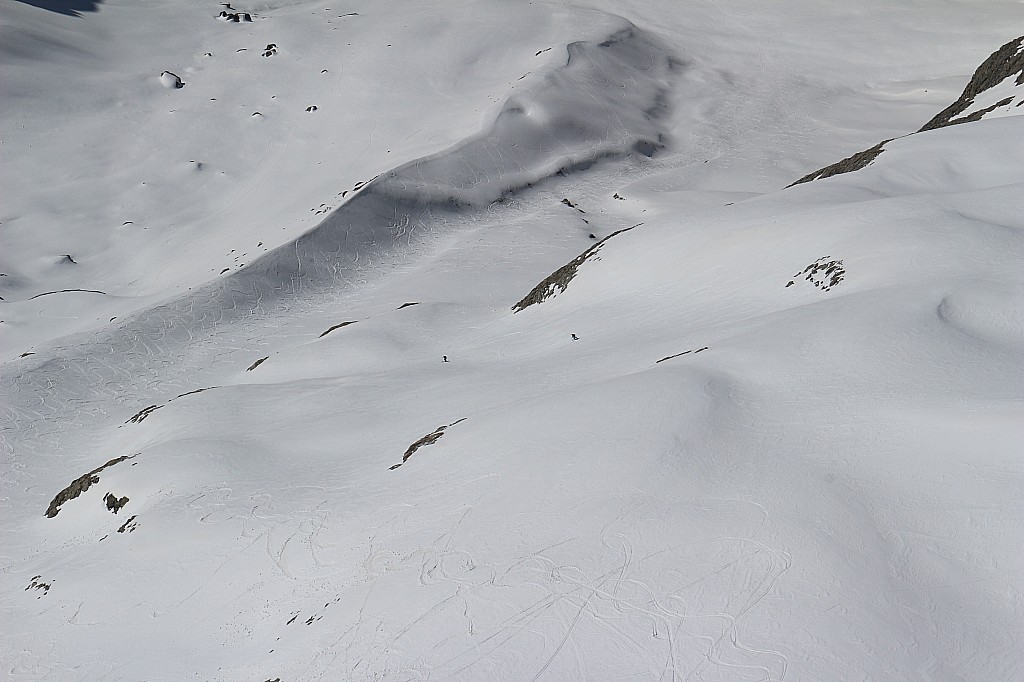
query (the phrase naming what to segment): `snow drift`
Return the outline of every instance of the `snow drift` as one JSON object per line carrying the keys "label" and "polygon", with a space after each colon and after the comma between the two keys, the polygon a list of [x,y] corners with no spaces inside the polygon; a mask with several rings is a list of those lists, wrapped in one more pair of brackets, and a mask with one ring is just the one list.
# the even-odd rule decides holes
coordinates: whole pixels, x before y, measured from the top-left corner
{"label": "snow drift", "polygon": [[636,154],[651,156],[668,142],[662,119],[668,114],[669,82],[683,64],[650,35],[632,24],[600,40],[569,43],[565,63],[533,88],[508,100],[489,130],[441,154],[414,161],[355,186],[354,196],[311,231],[267,254],[213,286],[220,290],[218,297],[242,305],[344,280],[357,270],[383,258],[462,212],[477,210],[555,175],[584,169],[602,160]]}

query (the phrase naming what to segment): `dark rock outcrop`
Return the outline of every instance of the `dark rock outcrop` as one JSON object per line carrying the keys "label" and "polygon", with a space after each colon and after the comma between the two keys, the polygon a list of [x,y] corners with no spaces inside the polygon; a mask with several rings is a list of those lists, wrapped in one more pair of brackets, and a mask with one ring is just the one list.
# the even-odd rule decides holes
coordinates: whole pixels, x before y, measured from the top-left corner
{"label": "dark rock outcrop", "polygon": [[148,417],[154,411],[161,408],[161,405],[151,405],[144,408],[130,418],[124,423],[139,423]]}
{"label": "dark rock outcrop", "polygon": [[433,444],[439,440],[444,433],[446,429],[459,423],[466,420],[462,418],[450,424],[440,426],[432,432],[419,439],[409,446],[403,455],[402,462],[401,462],[390,467],[391,470],[397,469],[405,463],[419,448]]}
{"label": "dark rock outcrop", "polygon": [[1015,75],[1015,84],[1019,86],[1024,85],[1024,35],[1005,44],[990,56],[978,67],[959,99],[938,114],[921,128],[918,132],[979,120],[986,113],[999,106],[1010,103],[1006,100],[965,117],[957,118],[973,104],[976,96]]}
{"label": "dark rock outcrop", "polygon": [[353,321],[346,321],[332,326],[320,334],[319,339],[334,331],[340,328],[356,323],[354,319]]}
{"label": "dark rock outcrop", "polygon": [[119,533],[131,533],[136,529],[137,525],[136,520],[138,515],[133,515],[126,520],[125,523],[120,526],[117,531]]}
{"label": "dark rock outcrop", "polygon": [[223,9],[217,16],[216,18],[236,23],[249,23],[253,22],[251,13],[243,12],[229,12]]}
{"label": "dark rock outcrop", "polygon": [[252,365],[248,367],[246,371],[251,371],[255,370],[258,366],[270,358],[266,356],[255,361]]}
{"label": "dark rock outcrop", "polygon": [[107,510],[115,514],[128,503],[129,499],[126,495],[119,498],[115,495],[109,492],[104,496],[104,500]]}
{"label": "dark rock outcrop", "polygon": [[[133,457],[136,455],[124,455],[110,460],[103,465],[83,475],[71,482],[71,484],[57,494],[50,503],[45,515],[50,518],[55,517],[59,512],[62,505],[68,501],[77,498],[94,484],[99,482],[99,473],[109,467]],[[123,498],[126,503],[127,498]]]}
{"label": "dark rock outcrop", "polygon": [[852,155],[834,164],[827,166],[805,176],[790,185],[791,186],[799,184],[859,170],[867,166],[881,154],[885,144],[892,140],[885,140],[870,148]]}
{"label": "dark rock outcrop", "polygon": [[552,273],[537,285],[522,299],[512,307],[513,312],[518,312],[531,305],[538,304],[551,297],[566,290],[569,283],[575,276],[578,269],[584,262],[594,256],[606,241],[617,235],[635,228],[640,225],[636,225],[616,231],[599,241],[568,263]]}
{"label": "dark rock outcrop", "polygon": [[[976,96],[1016,75],[1015,84],[1019,86],[1024,85],[1024,35],[1003,45],[979,66],[959,98],[920,128],[917,133],[980,120],[988,113],[1011,102],[1012,98],[1005,99],[965,116],[959,116],[974,104]],[[793,183],[788,187],[862,169],[868,165],[884,151],[884,145],[892,140],[883,141],[872,147],[809,174]]]}

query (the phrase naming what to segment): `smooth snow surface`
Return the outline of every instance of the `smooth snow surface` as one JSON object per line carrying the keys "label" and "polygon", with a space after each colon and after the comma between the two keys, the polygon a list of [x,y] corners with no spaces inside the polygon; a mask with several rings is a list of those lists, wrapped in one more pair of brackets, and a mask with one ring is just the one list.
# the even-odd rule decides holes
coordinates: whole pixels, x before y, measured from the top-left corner
{"label": "smooth snow surface", "polygon": [[[0,354],[0,624],[0,676],[16,680],[1024,680],[1024,106],[1013,78],[979,94],[967,114],[1013,98],[974,121],[908,136],[959,96],[978,63],[1021,32],[1019,2],[913,1],[716,3],[660,0],[579,3],[443,2],[86,3],[8,2],[0,5]],[[781,190],[803,175],[890,137],[883,154],[858,171]],[[556,270],[547,299],[514,312],[513,305]]]}

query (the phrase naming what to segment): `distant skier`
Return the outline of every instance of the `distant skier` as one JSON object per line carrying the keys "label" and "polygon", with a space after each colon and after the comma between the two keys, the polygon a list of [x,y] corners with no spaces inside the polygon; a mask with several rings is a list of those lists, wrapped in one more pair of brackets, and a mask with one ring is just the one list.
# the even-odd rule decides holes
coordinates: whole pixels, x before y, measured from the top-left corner
{"label": "distant skier", "polygon": [[443,362],[447,363],[448,361],[448,359],[446,355],[444,355],[442,356]]}
{"label": "distant skier", "polygon": [[575,333],[572,333],[571,336],[572,340],[575,341],[579,340],[579,339]]}

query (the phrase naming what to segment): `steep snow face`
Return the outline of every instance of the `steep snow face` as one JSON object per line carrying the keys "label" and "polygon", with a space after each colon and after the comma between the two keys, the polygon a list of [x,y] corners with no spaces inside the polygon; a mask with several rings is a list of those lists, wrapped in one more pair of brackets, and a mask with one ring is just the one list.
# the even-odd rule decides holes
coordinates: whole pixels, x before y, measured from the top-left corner
{"label": "steep snow face", "polygon": [[[565,43],[604,37],[623,22],[595,12],[573,14],[499,4],[468,12],[458,5],[396,3],[335,10],[326,2],[275,3],[251,8],[252,23],[218,21],[219,3],[122,3],[115,0],[80,18],[60,16],[18,3],[5,6],[0,49],[3,55],[4,193],[0,296],[17,302],[43,292],[79,288],[121,297],[119,313],[146,306],[149,293],[165,297],[246,265],[260,255],[307,232],[342,202],[342,193],[384,171],[453,146],[489,128],[506,99],[565,61]],[[165,72],[178,76],[185,87],[163,87],[173,81]],[[65,253],[74,257],[75,268],[61,261]],[[26,305],[26,319],[40,312]]]}
{"label": "steep snow face", "polygon": [[[983,118],[1017,114],[1014,109],[1024,101],[1024,90],[1020,86],[1024,85],[1024,35],[1003,45],[980,65],[958,99],[936,115],[916,132],[923,132],[948,126],[977,121]],[[884,140],[871,148],[852,155],[838,162],[820,169],[797,180],[794,185],[856,171],[866,167],[884,151],[891,140]]]}
{"label": "steep snow face", "polygon": [[963,112],[963,117],[992,118],[1020,114],[1013,109],[1019,108],[1024,100],[1024,90],[1014,77],[1008,77],[996,85],[975,97],[972,104]]}
{"label": "steep snow face", "polygon": [[500,110],[490,131],[435,157],[417,161],[387,174],[385,191],[403,199],[483,206],[517,190],[537,183],[555,173],[584,169],[605,157],[622,157],[635,152],[649,157],[665,147],[668,132],[664,129],[672,72],[682,69],[682,63],[653,37],[627,22],[626,26],[599,40],[569,43],[565,65],[544,76],[542,81],[515,96]]}
{"label": "steep snow face", "polygon": [[[765,192],[881,138],[904,133],[953,99],[964,84],[953,74],[968,74],[1017,17],[1017,3],[988,0],[982,13],[972,2],[872,2],[841,10],[810,2],[776,2],[764,12],[707,3],[619,2],[568,7],[498,2],[452,3],[384,2],[338,9],[327,2],[284,2],[246,6],[253,22],[222,21],[220,3],[125,3],[113,0],[80,17],[63,16],[16,2],[5,5],[0,50],[3,54],[4,196],[0,296],[15,302],[46,291],[86,288],[125,298],[97,303],[103,309],[71,325],[69,315],[19,305],[17,319],[50,316],[48,339],[147,306],[150,293],[163,297],[236,270],[312,228],[342,202],[341,193],[383,172],[454,146],[490,127],[506,101],[565,61],[564,45],[600,39],[628,21],[661,39],[688,64],[668,126],[680,154],[666,160],[662,188],[691,193],[685,206],[706,205],[697,190],[744,193]],[[42,339],[20,323],[11,345],[25,348]],[[161,87],[160,75],[169,70],[187,84],[181,89]],[[78,267],[64,267],[63,255],[71,254]],[[911,33],[921,40],[894,40]]]}
{"label": "steep snow face", "polygon": [[[496,2],[232,5],[253,22],[218,20],[219,6],[108,3],[80,18],[4,4],[5,108],[4,183],[15,189],[3,207],[3,363],[0,367],[0,619],[0,670],[15,680],[165,680],[1016,679],[1024,677],[1020,493],[1024,320],[1024,116],[1006,115],[906,136],[861,172],[774,192],[802,172],[922,121],[953,100],[1020,10],[1015,3],[876,2],[737,5],[643,1],[581,7]],[[105,222],[127,207],[147,216],[129,242]]]}
{"label": "steep snow face", "polygon": [[293,294],[300,288],[321,287],[349,279],[367,264],[377,262],[468,211],[477,211],[555,175],[583,170],[606,158],[622,159],[632,155],[651,156],[667,144],[664,127],[671,74],[683,66],[654,39],[630,24],[599,40],[568,44],[566,63],[511,99],[499,112],[490,130],[445,152],[401,166],[354,188],[355,196],[309,232],[213,287],[232,296],[241,291],[249,300],[230,299],[233,305],[248,308],[268,303],[272,296]]}
{"label": "steep snow face", "polygon": [[926,130],[949,125],[979,120],[995,110],[1008,105],[1015,105],[1015,94],[1010,91],[1024,84],[1024,35],[1007,43],[997,50],[979,66],[958,100],[937,115],[921,129]]}

